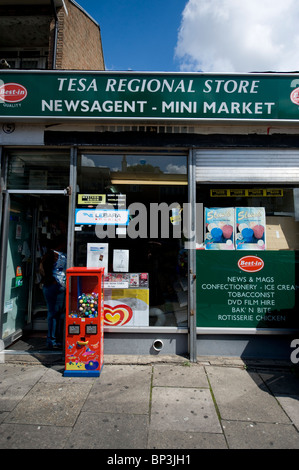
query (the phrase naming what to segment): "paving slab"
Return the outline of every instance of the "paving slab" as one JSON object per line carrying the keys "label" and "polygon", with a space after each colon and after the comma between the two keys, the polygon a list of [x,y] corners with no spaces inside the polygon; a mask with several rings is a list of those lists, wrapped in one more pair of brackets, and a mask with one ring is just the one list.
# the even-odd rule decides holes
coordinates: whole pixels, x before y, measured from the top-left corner
{"label": "paving slab", "polygon": [[159,363],[163,364],[164,363],[169,365],[172,364],[184,364],[189,361],[185,357],[178,355],[173,354],[169,355],[151,355],[153,354],[145,355],[141,355],[133,354],[131,355],[127,354],[123,355],[119,354],[115,355],[111,354],[104,354],[104,364],[110,365],[113,364],[127,364],[134,365],[132,364],[145,365],[150,365]]}
{"label": "paving slab", "polygon": [[96,412],[81,412],[71,434],[69,436],[65,448],[70,449],[147,449],[148,425],[149,419],[148,415],[133,415],[121,413],[104,413]]}
{"label": "paving slab", "polygon": [[290,449],[299,447],[299,378],[288,369],[259,367],[247,370],[238,363],[228,364],[221,357],[216,361],[206,361],[199,364],[189,364],[185,359],[178,363],[153,361],[149,358],[130,364],[129,357],[123,357],[119,363],[104,364],[100,377],[85,378],[77,377],[63,377],[64,364],[54,364],[48,367],[44,364],[0,363],[0,449],[39,448],[98,449],[257,449]]}
{"label": "paving slab", "polygon": [[52,383],[61,384],[72,383],[76,386],[78,384],[83,384],[81,383],[87,384],[91,386],[98,379],[95,377],[64,377],[63,373],[65,369],[64,366],[55,365],[50,368],[48,368],[42,376],[39,381],[41,383]]}
{"label": "paving slab", "polygon": [[89,412],[95,411],[102,412],[144,414],[149,413],[150,399],[150,392],[152,372],[152,366],[122,365],[105,365],[100,376],[93,384],[91,391],[83,406],[82,411]]}
{"label": "paving slab", "polygon": [[209,384],[207,378],[204,367],[197,365],[183,366],[185,365],[173,365],[154,365],[153,384],[155,386],[163,386],[186,387],[204,387],[208,388]]}
{"label": "paving slab", "polygon": [[57,426],[46,426],[19,424],[0,424],[0,449],[63,449],[67,439],[72,429],[71,427]]}
{"label": "paving slab", "polygon": [[257,373],[250,372],[240,368],[233,368],[208,366],[206,369],[207,373],[220,415],[222,419],[231,420],[252,421],[290,424],[290,420],[284,412],[277,401],[269,391],[262,379]]}
{"label": "paving slab", "polygon": [[32,385],[38,381],[43,375],[46,372],[47,368],[43,366],[31,366],[15,364],[0,364],[0,388],[8,387],[17,383]]}
{"label": "paving slab", "polygon": [[[5,420],[9,413],[10,412],[7,412],[3,411],[5,412],[0,412],[0,424]],[[1,401],[1,397],[0,399]]]}
{"label": "paving slab", "polygon": [[267,386],[275,396],[284,395],[299,395],[299,377],[293,373],[289,371],[271,371],[260,371],[259,374]]}
{"label": "paving slab", "polygon": [[12,411],[15,407],[38,381],[44,374],[46,369],[43,367],[31,367],[12,364],[0,364],[0,411]]}
{"label": "paving slab", "polygon": [[91,384],[86,384],[82,382],[76,384],[72,383],[59,384],[45,383],[37,383],[7,417],[4,422],[9,423],[61,426],[73,426],[81,410],[82,404],[86,399],[91,388]]}
{"label": "paving slab", "polygon": [[148,449],[172,449],[176,450],[183,449],[226,449],[228,448],[223,434],[200,432],[187,432],[171,430],[158,431],[155,429],[150,429],[148,443]]}
{"label": "paving slab", "polygon": [[299,431],[299,377],[293,373],[288,371],[268,371],[264,372],[259,373],[267,386],[271,391],[292,422],[296,427]]}
{"label": "paving slab", "polygon": [[26,352],[16,350],[16,351],[7,350],[4,355],[4,359],[5,363],[21,364],[34,365],[38,366],[41,365],[48,365],[59,364],[64,363],[64,356],[61,351],[34,351],[30,352],[24,351]]}
{"label": "paving slab", "polygon": [[223,430],[227,440],[229,449],[299,449],[299,435],[295,428],[291,425],[281,424],[234,421],[233,421],[223,421]]}
{"label": "paving slab", "polygon": [[299,432],[299,395],[293,395],[295,396],[289,395],[281,395],[277,397],[276,397],[281,406],[291,421],[296,427]]}
{"label": "paving slab", "polygon": [[221,428],[209,389],[180,388],[174,387],[154,387],[152,393],[152,403],[150,429],[153,430],[163,431],[200,432],[221,433]]}

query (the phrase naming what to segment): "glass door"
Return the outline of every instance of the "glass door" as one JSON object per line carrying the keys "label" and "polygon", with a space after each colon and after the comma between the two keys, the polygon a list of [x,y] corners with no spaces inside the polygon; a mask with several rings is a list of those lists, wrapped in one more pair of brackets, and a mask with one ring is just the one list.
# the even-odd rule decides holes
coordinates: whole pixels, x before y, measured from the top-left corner
{"label": "glass door", "polygon": [[47,307],[42,288],[43,282],[40,270],[40,264],[45,254],[53,248],[57,244],[57,240],[63,240],[63,244],[67,245],[68,209],[68,198],[60,194],[41,194],[35,196],[36,204],[36,217],[34,243],[34,254],[31,311],[31,315],[32,329],[36,331],[42,331],[47,330],[48,326],[47,321]]}
{"label": "glass door", "polygon": [[28,306],[30,299],[32,272],[32,257],[34,217],[34,211],[29,196],[21,195],[6,195],[9,199],[8,204],[9,209],[7,213],[8,236],[7,240],[5,282],[4,297],[4,307],[2,323],[2,339],[13,338],[18,335],[30,320],[28,313],[30,310]]}
{"label": "glass door", "polygon": [[[72,230],[67,234],[67,224],[69,204],[69,187],[76,187],[75,171],[76,167],[76,152],[72,150],[59,153],[55,150],[40,151],[19,149],[10,151],[6,155],[6,167],[3,196],[3,208],[2,231],[0,255],[0,335],[6,347],[22,335],[24,328],[28,330],[32,329],[36,312],[45,311],[44,299],[42,293],[42,287],[39,275],[39,264],[44,251],[59,232],[64,234],[70,241],[70,253],[72,253]],[[67,221],[65,226],[58,226],[60,216]],[[76,197],[74,191],[70,201]]]}
{"label": "glass door", "polygon": [[42,281],[39,268],[42,257],[52,246],[55,241],[61,236],[67,242],[68,208],[68,198],[61,194],[25,194],[5,193],[5,221],[3,230],[2,263],[3,282],[1,287],[3,302],[2,327],[2,338],[5,342],[6,346],[22,335],[24,329],[29,330],[47,330],[47,310],[42,288]]}

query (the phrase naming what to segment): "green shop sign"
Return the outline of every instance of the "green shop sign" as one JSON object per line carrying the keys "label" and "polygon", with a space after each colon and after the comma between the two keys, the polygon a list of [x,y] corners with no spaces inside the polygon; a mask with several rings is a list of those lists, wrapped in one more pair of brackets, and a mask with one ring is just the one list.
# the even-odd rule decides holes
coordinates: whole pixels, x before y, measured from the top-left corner
{"label": "green shop sign", "polygon": [[107,119],[204,120],[250,120],[264,121],[299,120],[299,75],[291,74],[270,74],[222,75],[198,73],[160,73],[114,72],[40,71],[13,71],[0,71],[0,119],[34,119],[47,118],[64,119],[68,118]]}
{"label": "green shop sign", "polygon": [[248,328],[295,329],[299,328],[298,294],[299,290],[298,266],[297,252],[291,251],[229,251],[207,251],[197,250],[197,275],[196,279],[197,313],[197,327]]}

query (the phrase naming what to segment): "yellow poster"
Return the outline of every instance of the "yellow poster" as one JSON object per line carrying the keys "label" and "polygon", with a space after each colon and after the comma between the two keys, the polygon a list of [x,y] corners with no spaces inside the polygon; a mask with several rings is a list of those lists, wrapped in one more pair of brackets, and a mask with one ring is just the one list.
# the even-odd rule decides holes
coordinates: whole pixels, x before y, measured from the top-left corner
{"label": "yellow poster", "polygon": [[149,289],[142,289],[109,289],[105,290],[104,307],[104,326],[149,326]]}

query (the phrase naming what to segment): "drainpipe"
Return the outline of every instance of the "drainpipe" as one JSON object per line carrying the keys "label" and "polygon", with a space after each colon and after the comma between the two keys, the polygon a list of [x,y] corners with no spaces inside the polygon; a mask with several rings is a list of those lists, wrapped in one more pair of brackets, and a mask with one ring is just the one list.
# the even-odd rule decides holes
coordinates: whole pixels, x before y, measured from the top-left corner
{"label": "drainpipe", "polygon": [[55,71],[56,67],[56,61],[57,47],[58,29],[58,19],[55,4],[55,0],[51,0],[55,21],[54,38],[53,50],[52,63],[52,67]]}

